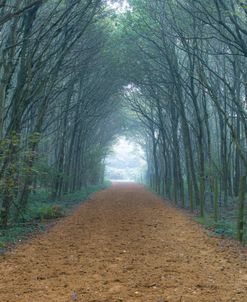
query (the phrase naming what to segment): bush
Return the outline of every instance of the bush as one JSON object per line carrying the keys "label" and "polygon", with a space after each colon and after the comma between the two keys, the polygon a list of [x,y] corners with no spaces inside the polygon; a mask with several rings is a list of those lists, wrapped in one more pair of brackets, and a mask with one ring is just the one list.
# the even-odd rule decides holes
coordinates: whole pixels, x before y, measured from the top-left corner
{"label": "bush", "polygon": [[215,224],[214,232],[218,235],[227,236],[225,237],[235,238],[236,236],[236,223],[231,221],[221,220]]}
{"label": "bush", "polygon": [[231,238],[236,238],[236,224],[234,220],[226,219],[224,220],[222,219],[217,222],[214,221],[212,217],[208,216],[203,218],[197,216],[193,219],[197,222],[201,224],[213,234],[213,235],[226,237]]}
{"label": "bush", "polygon": [[46,205],[41,207],[36,213],[35,219],[40,220],[45,220],[59,218],[64,216],[64,213],[62,208],[60,205],[54,204],[56,205]]}
{"label": "bush", "polygon": [[0,249],[5,248],[6,247],[6,243],[2,241],[0,241]]}

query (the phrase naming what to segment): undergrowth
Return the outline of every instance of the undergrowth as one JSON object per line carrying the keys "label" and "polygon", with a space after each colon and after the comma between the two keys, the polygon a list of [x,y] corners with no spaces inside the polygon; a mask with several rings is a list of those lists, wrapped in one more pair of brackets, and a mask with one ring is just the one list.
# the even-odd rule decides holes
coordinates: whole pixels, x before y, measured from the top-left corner
{"label": "undergrowth", "polygon": [[20,223],[12,224],[6,229],[0,229],[0,254],[4,252],[6,247],[9,245],[16,244],[20,242],[29,236],[33,233],[39,231],[45,231],[47,223],[54,219],[60,218],[69,214],[74,207],[79,204],[87,200],[91,194],[104,189],[111,185],[108,181],[103,184],[89,186],[81,190],[73,193],[67,194],[58,200],[50,200],[49,196],[49,192],[45,190],[39,190],[29,198],[28,207],[26,211],[22,216],[19,222]]}
{"label": "undergrowth", "polygon": [[220,220],[216,222],[210,217],[200,218],[202,217],[195,216],[194,219],[197,222],[203,225],[206,229],[210,231],[210,235],[212,236],[223,237],[229,238],[236,239],[237,228],[236,227],[236,222],[234,221],[224,219],[220,219]]}
{"label": "undergrowth", "polygon": [[[219,210],[220,217],[216,222],[213,216],[213,210],[210,206],[210,201],[206,205],[208,211],[203,218],[199,216],[194,212],[193,220],[200,224],[209,231],[209,236],[213,236],[232,239],[237,239],[237,203],[230,200],[227,208],[220,207]],[[163,199],[167,199],[162,195],[157,193],[154,189],[149,186],[151,185],[144,185],[147,189],[155,194],[159,195]],[[245,244],[247,244],[247,223],[245,223],[245,228],[243,242]],[[183,210],[189,210],[189,206],[187,202],[185,209]],[[247,217],[247,208],[245,211],[245,217]]]}

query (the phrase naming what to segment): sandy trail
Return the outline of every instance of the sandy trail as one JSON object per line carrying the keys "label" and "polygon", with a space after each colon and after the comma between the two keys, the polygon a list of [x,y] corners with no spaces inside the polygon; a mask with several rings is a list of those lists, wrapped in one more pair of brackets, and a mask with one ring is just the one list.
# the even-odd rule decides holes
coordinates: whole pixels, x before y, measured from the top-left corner
{"label": "sandy trail", "polygon": [[88,302],[118,302],[122,301],[131,302],[137,301],[168,302],[194,302],[247,301],[247,271],[245,254],[237,256],[232,247],[225,241],[209,238],[201,228],[182,213],[163,202],[157,197],[140,186],[131,184],[117,184],[108,189],[93,196],[90,201],[82,205],[70,216],[58,222],[51,231],[18,248],[0,259],[0,302],[50,302],[54,301],[63,302],[75,301]]}

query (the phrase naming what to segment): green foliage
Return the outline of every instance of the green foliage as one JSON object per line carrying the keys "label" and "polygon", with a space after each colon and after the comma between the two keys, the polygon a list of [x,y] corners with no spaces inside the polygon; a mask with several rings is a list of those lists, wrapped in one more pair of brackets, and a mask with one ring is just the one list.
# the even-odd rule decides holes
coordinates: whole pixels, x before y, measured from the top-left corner
{"label": "green foliage", "polygon": [[34,218],[41,221],[51,219],[59,218],[64,216],[64,212],[63,211],[62,206],[55,204],[56,205],[48,204],[50,205],[46,205],[39,208],[37,212],[35,217]]}
{"label": "green foliage", "polygon": [[34,144],[39,142],[41,138],[41,133],[37,132],[33,132],[29,137],[29,142]]}
{"label": "green foliage", "polygon": [[49,198],[49,193],[47,190],[41,189],[36,192],[36,194],[31,194],[29,202],[29,206],[26,212],[22,217],[22,223],[14,224],[10,227],[6,229],[0,229],[0,249],[4,249],[10,244],[15,244],[22,241],[28,236],[33,233],[38,231],[39,232],[45,230],[45,223],[50,219],[55,219],[60,218],[69,213],[74,206],[86,200],[92,194],[96,192],[104,189],[110,186],[111,182],[105,182],[102,184],[89,186],[77,192],[65,195],[61,200],[57,200],[51,201]]}
{"label": "green foliage", "polygon": [[4,241],[0,241],[0,249],[3,248],[7,247],[6,246],[6,243]]}
{"label": "green foliage", "polygon": [[88,187],[76,192],[67,194],[62,197],[58,200],[51,200],[49,192],[45,190],[41,190],[37,191],[37,193],[30,196],[29,206],[26,212],[23,216],[23,221],[37,221],[35,220],[41,221],[49,219],[53,219],[62,217],[70,212],[73,207],[81,202],[85,201],[89,196],[91,194],[107,187],[111,184],[105,182],[104,184],[89,186]]}
{"label": "green foliage", "polygon": [[21,225],[14,225],[11,227],[7,229],[3,230],[0,229],[0,248],[4,248],[8,246],[7,245],[11,244],[15,244],[23,240],[28,237],[27,236],[35,231],[39,230],[39,231],[44,229],[41,224],[39,225],[34,225],[25,224]]}
{"label": "green foliage", "polygon": [[102,184],[94,185],[89,186],[79,191],[73,193],[65,194],[67,195],[63,196],[62,201],[61,201],[66,209],[69,209],[75,205],[85,200],[92,194],[98,191],[105,189],[111,185],[112,184],[108,181],[107,181]]}
{"label": "green foliage", "polygon": [[228,220],[224,219],[217,221],[216,223],[212,217],[199,217],[197,216],[193,219],[197,222],[201,224],[207,229],[212,233],[210,234],[217,236],[221,236],[235,239],[236,237],[236,225],[234,221],[235,220]]}
{"label": "green foliage", "polygon": [[215,223],[214,229],[214,233],[218,235],[222,235],[231,238],[236,238],[236,224],[234,222],[225,220],[220,220],[219,222]]}

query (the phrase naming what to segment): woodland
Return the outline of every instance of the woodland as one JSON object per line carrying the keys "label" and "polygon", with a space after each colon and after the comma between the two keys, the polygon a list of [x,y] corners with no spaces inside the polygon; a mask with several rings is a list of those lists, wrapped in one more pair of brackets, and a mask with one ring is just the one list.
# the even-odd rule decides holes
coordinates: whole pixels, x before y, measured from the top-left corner
{"label": "woodland", "polygon": [[104,184],[105,160],[117,138],[122,135],[129,137],[140,145],[145,152],[147,165],[145,184],[158,194],[169,200],[179,207],[187,209],[196,214],[198,222],[215,227],[219,234],[233,237],[242,242],[247,240],[246,228],[247,118],[247,0],[129,0],[127,5],[125,1],[87,0],[0,0],[0,221],[2,230],[34,218],[28,215],[33,203],[39,204],[40,200],[55,201],[57,205],[47,209],[52,213],[59,210],[60,201],[70,195],[90,187]]}

